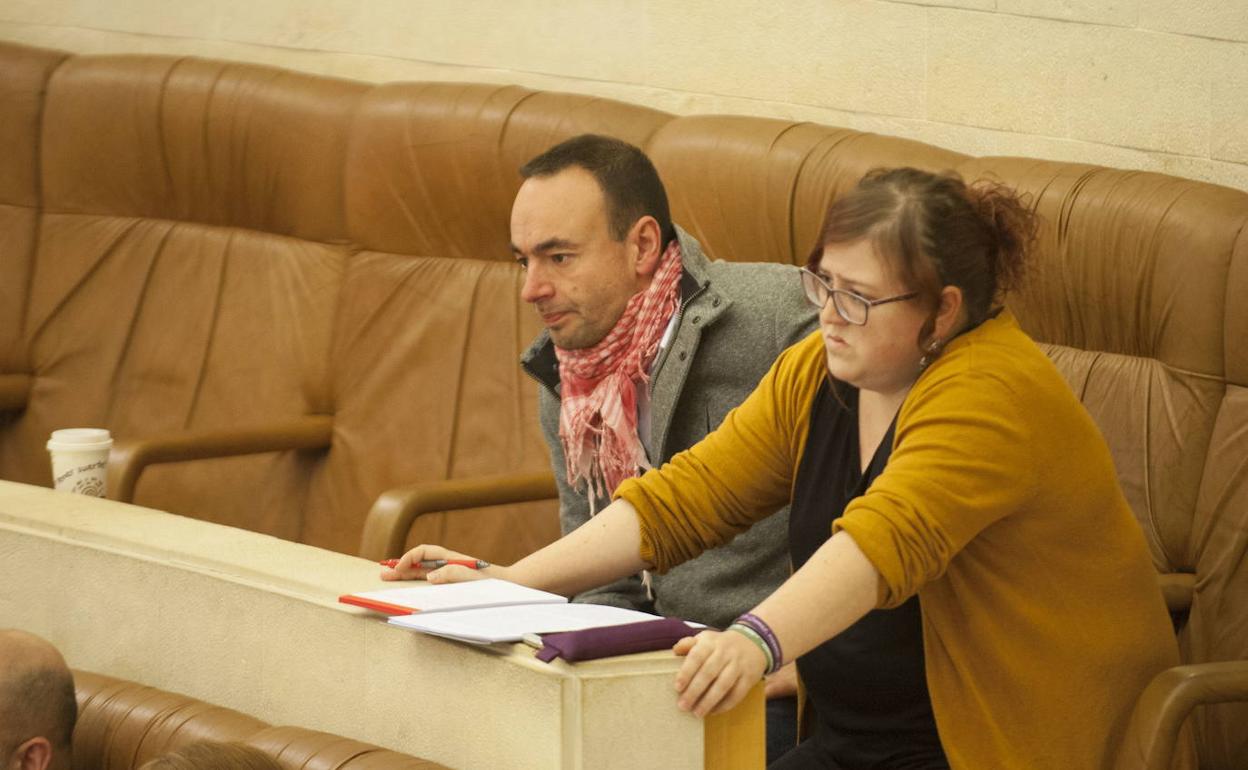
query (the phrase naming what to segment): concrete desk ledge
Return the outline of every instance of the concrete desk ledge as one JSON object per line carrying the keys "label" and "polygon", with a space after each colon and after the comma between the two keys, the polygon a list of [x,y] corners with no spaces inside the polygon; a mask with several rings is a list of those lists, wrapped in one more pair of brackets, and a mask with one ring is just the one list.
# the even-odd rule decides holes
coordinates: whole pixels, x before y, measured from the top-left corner
{"label": "concrete desk ledge", "polygon": [[374,562],[140,507],[0,481],[0,624],[36,632],[57,644],[73,667],[139,681],[249,713],[272,723],[298,725],[352,737],[456,767],[563,768],[637,768],[762,767],[762,687],[733,712],[704,722],[677,710],[672,682],[680,661],[667,651],[574,664],[538,662],[526,645],[470,646],[389,626],[378,616],[336,602],[339,594],[387,588]]}

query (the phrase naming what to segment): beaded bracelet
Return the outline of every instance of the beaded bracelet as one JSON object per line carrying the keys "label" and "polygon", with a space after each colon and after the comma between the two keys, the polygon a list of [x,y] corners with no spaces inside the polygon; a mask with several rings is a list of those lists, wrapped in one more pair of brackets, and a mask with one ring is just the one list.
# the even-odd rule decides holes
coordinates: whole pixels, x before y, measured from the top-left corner
{"label": "beaded bracelet", "polygon": [[766,644],[770,651],[771,665],[768,669],[767,674],[773,673],[784,665],[782,650],[779,641],[770,627],[759,617],[751,613],[744,613],[736,619],[733,623],[741,624],[755,631]]}
{"label": "beaded bracelet", "polygon": [[773,669],[774,662],[770,648],[760,635],[751,628],[740,623],[733,623],[728,627],[727,631],[735,631],[749,639],[757,645],[764,654],[766,661],[766,671],[769,672]]}

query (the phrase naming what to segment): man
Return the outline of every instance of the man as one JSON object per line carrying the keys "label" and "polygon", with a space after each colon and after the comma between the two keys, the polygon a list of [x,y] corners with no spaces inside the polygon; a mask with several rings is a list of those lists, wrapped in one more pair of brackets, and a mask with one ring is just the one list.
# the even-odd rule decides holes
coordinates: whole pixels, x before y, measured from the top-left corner
{"label": "man", "polygon": [[[526,272],[521,297],[534,306],[547,327],[521,359],[525,370],[539,382],[539,413],[560,493],[561,527],[566,535],[607,504],[616,485],[642,468],[658,465],[700,440],[752,391],[780,352],[815,328],[814,313],[802,296],[797,270],[787,265],[709,262],[697,241],[671,222],[665,190],[651,162],[639,149],[619,140],[586,134],[561,143],[525,164],[511,219],[512,251]],[[575,600],[633,608],[724,628],[771,593],[789,575],[786,508],[732,541],[662,575],[648,576],[649,591],[640,576],[577,596]],[[793,743],[792,666],[768,686],[769,696],[786,696],[769,705],[769,743],[784,751]]]}
{"label": "man", "polygon": [[77,716],[74,681],[64,659],[52,645],[38,636],[18,630],[0,630],[0,760],[4,761],[3,770],[68,770],[71,766],[72,733]]}

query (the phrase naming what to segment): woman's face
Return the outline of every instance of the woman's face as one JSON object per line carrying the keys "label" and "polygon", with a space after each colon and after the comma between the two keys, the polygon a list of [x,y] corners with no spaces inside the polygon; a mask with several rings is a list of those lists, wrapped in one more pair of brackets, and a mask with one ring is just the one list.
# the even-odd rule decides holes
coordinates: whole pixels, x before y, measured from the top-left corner
{"label": "woman's face", "polygon": [[[819,311],[819,318],[825,346],[827,365],[831,375],[860,389],[888,395],[898,394],[911,386],[919,374],[922,354],[917,343],[918,335],[930,312],[916,297],[869,307],[865,325],[856,325],[842,319],[830,298]],[[902,285],[875,251],[870,240],[862,239],[849,243],[831,245],[825,248],[814,270],[831,288],[847,290],[868,300],[877,300],[910,293],[915,287]]]}

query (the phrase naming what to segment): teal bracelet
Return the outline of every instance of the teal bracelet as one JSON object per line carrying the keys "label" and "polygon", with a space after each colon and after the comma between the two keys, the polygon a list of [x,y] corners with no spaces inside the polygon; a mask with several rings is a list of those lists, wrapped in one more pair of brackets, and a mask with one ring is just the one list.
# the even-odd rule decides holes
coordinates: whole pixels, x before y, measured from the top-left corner
{"label": "teal bracelet", "polygon": [[734,623],[729,626],[727,630],[731,631],[735,631],[749,639],[757,645],[763,653],[765,657],[766,665],[765,672],[770,673],[774,666],[774,661],[772,653],[765,640],[755,631],[751,628],[741,623]]}

